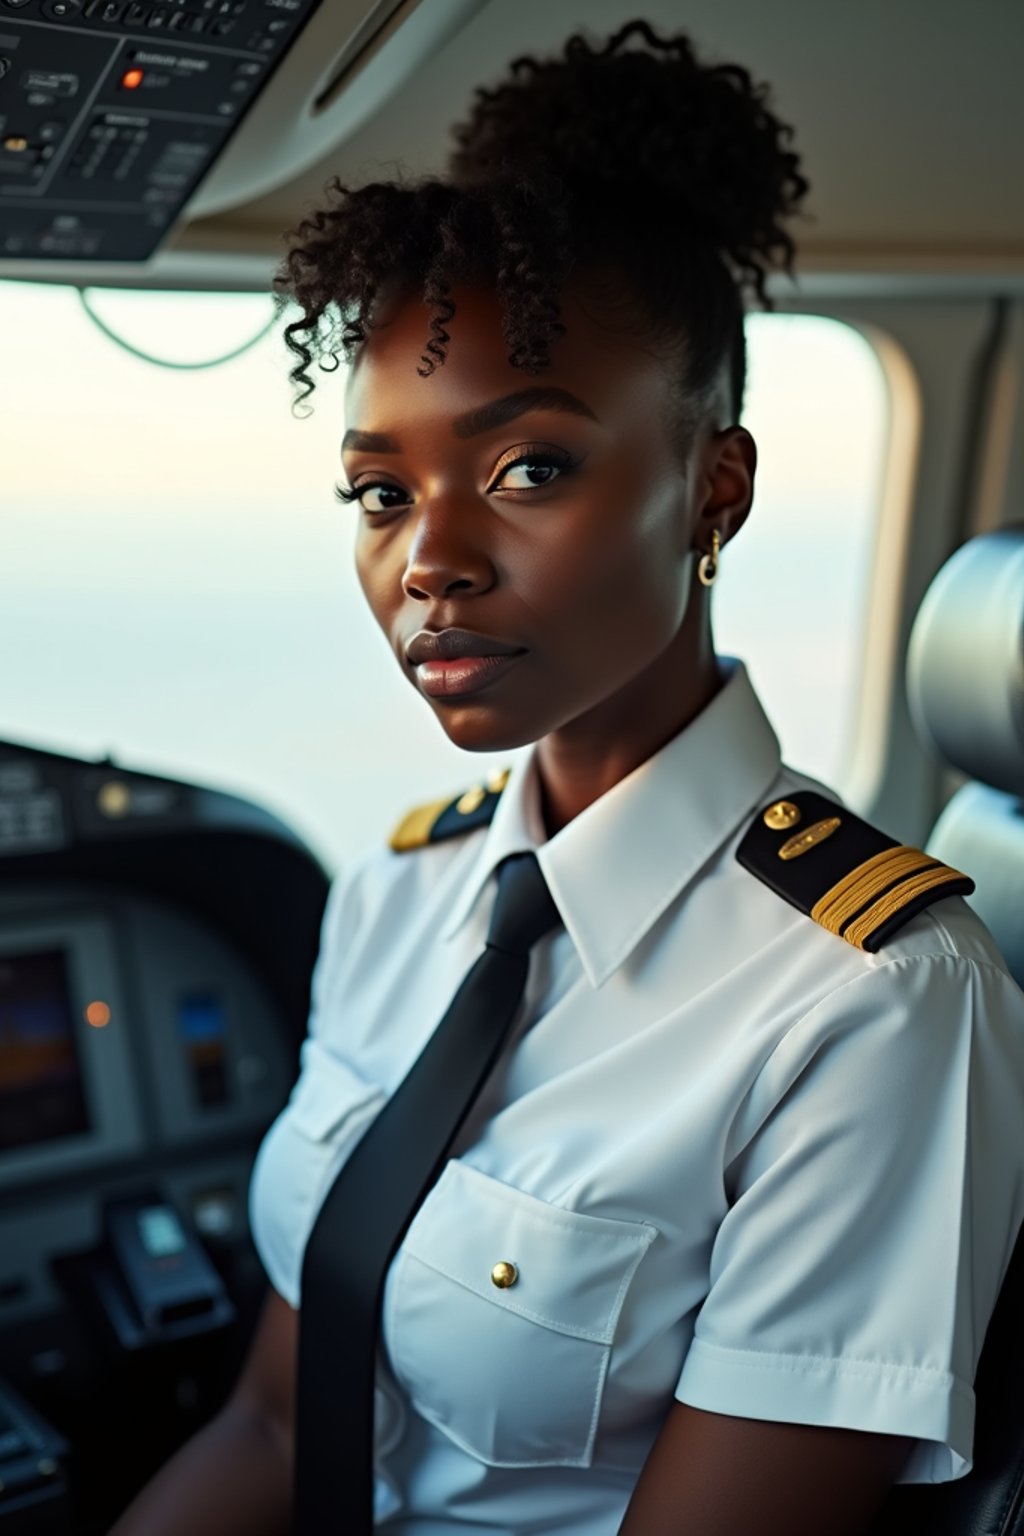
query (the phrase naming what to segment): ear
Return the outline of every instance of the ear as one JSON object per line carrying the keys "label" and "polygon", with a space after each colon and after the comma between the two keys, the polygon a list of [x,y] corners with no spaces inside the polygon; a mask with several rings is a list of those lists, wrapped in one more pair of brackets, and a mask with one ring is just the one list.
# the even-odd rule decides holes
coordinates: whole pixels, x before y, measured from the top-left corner
{"label": "ear", "polygon": [[752,503],[757,457],[756,443],[748,431],[739,425],[711,432],[702,446],[700,468],[698,472],[694,545],[702,551],[710,550],[712,531],[717,528],[724,546],[739,530],[748,516]]}

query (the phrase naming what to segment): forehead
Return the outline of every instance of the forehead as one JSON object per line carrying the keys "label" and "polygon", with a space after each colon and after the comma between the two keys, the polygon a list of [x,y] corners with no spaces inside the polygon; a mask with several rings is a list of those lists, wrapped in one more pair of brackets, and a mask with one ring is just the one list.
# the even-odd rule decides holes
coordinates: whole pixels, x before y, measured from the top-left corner
{"label": "forehead", "polygon": [[584,401],[603,425],[661,420],[672,384],[667,359],[629,326],[628,317],[602,312],[597,300],[571,289],[562,296],[560,318],[567,332],[552,343],[549,366],[534,376],[508,362],[510,346],[503,333],[501,306],[494,291],[478,285],[454,289],[455,316],[447,324],[446,360],[427,378],[418,374],[430,335],[430,310],[419,296],[393,300],[356,354],[346,388],[346,424],[370,432],[403,421],[439,424],[486,402],[537,384],[567,390]]}

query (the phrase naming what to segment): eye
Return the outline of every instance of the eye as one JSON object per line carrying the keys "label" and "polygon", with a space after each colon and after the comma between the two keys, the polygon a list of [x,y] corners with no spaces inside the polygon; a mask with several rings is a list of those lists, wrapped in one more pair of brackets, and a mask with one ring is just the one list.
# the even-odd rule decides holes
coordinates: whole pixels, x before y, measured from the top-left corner
{"label": "eye", "polygon": [[[378,514],[393,510],[399,505],[403,504],[401,500],[404,494],[398,488],[383,482],[365,481],[350,488],[337,484],[334,488],[334,494],[337,500],[347,504],[358,502],[364,511],[370,514]],[[376,505],[363,500],[368,496],[374,496],[378,499]],[[386,500],[393,496],[398,500]]]}
{"label": "eye", "polygon": [[566,453],[546,449],[542,451],[523,452],[499,468],[499,472],[489,488],[491,492],[499,488],[514,491],[526,491],[543,488],[575,468],[578,462]]}

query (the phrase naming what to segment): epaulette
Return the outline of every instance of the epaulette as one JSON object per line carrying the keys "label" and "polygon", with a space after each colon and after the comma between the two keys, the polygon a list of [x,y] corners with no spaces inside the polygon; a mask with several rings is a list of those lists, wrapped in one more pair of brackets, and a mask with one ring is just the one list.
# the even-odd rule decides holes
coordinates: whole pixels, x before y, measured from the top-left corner
{"label": "epaulette", "polygon": [[901,927],[925,907],[951,894],[969,894],[975,889],[972,879],[920,850],[900,844],[837,803],[813,792],[803,790],[760,809],[739,845],[736,856],[742,866],[770,886],[773,891],[835,935],[868,952],[875,952]]}
{"label": "epaulette", "polygon": [[454,798],[446,798],[414,808],[403,817],[389,839],[389,846],[396,851],[406,851],[422,847],[488,824],[492,819],[500,796],[508,780],[510,771],[506,769],[489,775],[484,783],[473,786]]}

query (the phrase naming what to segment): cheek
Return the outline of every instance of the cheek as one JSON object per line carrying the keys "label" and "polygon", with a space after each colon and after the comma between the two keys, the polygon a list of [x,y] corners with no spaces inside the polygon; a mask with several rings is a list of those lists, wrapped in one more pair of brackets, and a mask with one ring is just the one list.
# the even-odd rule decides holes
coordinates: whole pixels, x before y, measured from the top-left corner
{"label": "cheek", "polygon": [[560,633],[565,648],[584,663],[596,655],[618,655],[624,664],[659,653],[677,632],[686,610],[686,562],[680,551],[678,499],[655,498],[645,507],[624,513],[615,508],[607,518],[587,520],[587,526],[569,536],[544,538],[523,560],[523,571],[528,571],[531,602]]}

